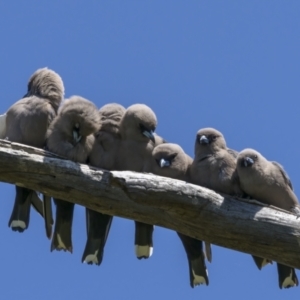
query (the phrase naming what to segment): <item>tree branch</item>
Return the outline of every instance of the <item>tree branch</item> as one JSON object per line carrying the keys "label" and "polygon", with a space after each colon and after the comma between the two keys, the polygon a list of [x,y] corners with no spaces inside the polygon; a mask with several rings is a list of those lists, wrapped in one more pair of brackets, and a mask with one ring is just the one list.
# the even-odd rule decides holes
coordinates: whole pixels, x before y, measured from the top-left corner
{"label": "tree branch", "polygon": [[267,258],[300,269],[300,221],[295,215],[277,208],[266,206],[256,201],[223,196],[208,189],[181,181],[153,175],[126,171],[121,172],[115,171],[110,172],[85,165],[72,162],[46,151],[23,145],[0,140],[0,181],[11,183],[39,191],[52,196],[82,205],[100,212],[136,220],[169,228],[178,231],[195,238],[221,246]]}

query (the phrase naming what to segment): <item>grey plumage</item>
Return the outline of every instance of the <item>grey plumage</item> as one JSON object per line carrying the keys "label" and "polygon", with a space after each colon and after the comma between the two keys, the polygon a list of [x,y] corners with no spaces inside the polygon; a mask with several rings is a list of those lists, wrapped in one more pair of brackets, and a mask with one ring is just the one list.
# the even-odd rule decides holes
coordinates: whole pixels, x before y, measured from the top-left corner
{"label": "grey plumage", "polygon": [[[112,103],[103,106],[99,111],[100,119],[100,126],[99,130],[95,135],[95,139],[89,158],[89,164],[96,167],[114,171],[116,163],[115,163],[121,140],[119,129],[120,122],[125,112],[125,108],[117,103]],[[82,258],[82,262],[87,262],[85,263],[100,265],[102,261],[105,244],[108,236],[113,217],[86,208],[87,236],[87,240],[84,252]]]}
{"label": "grey plumage", "polygon": [[[58,74],[51,70],[46,68],[42,68],[37,70],[30,78],[28,84],[28,90],[22,99],[18,101],[9,108],[6,114],[6,131],[5,135],[8,140],[40,148],[45,146],[46,133],[49,125],[56,115],[58,107],[63,99],[64,93],[64,87],[62,79]],[[30,199],[35,196],[36,192],[25,188],[16,187],[16,197],[13,211],[9,221],[9,226],[15,231],[23,232],[29,226],[30,212]]]}
{"label": "grey plumage", "polygon": [[[117,165],[117,170],[126,170],[140,172],[144,172],[144,166],[151,157],[152,150],[156,144],[163,142],[163,138],[155,137],[154,132],[157,125],[157,120],[153,111],[147,106],[143,104],[136,104],[127,108],[127,109],[120,123],[120,130],[122,141],[119,149]],[[136,230],[135,231],[135,251],[138,259],[151,257],[153,250],[153,244],[152,237],[153,225],[145,224],[135,221]]]}
{"label": "grey plumage", "polygon": [[[190,182],[201,186],[209,188],[221,193],[241,196],[243,193],[239,186],[238,178],[236,174],[236,161],[237,151],[227,148],[223,134],[215,129],[211,128],[204,128],[197,131],[194,150],[195,156],[190,168],[189,177]],[[209,261],[211,261],[211,251],[210,244],[206,243],[206,255]]]}
{"label": "grey plumage", "polygon": [[[189,178],[188,173],[192,160],[189,156],[185,154],[182,148],[176,144],[166,143],[157,146],[153,149],[151,162],[148,166],[148,171],[158,175],[172,178],[186,181]],[[184,247],[187,256],[189,267],[190,282],[191,288],[201,284],[209,284],[208,274],[205,263],[202,241],[198,240],[177,232]]]}
{"label": "grey plumage", "polygon": [[[86,163],[94,142],[94,134],[99,128],[100,119],[98,111],[95,105],[91,102],[79,96],[74,96],[64,102],[59,111],[57,116],[51,124],[47,133],[47,146],[48,150],[75,162]],[[72,222],[73,218],[74,204],[58,199],[54,199],[56,206],[56,213],[55,226],[51,246],[51,251],[56,250],[72,251]]]}
{"label": "grey plumage", "polygon": [[236,161],[233,150],[228,150],[225,139],[222,133],[212,128],[204,128],[197,132],[195,144],[195,157],[190,169],[190,176],[191,182],[214,190],[218,192],[230,195],[242,195],[243,193],[239,185],[238,179],[236,175]]}
{"label": "grey plumage", "polygon": [[[239,153],[237,160],[237,171],[241,187],[246,193],[255,199],[267,204],[276,206],[283,209],[296,213],[299,217],[300,207],[297,197],[293,191],[292,184],[287,174],[281,165],[276,162],[269,161],[258,152],[252,149],[245,149]],[[287,288],[295,286],[298,286],[298,280],[294,268],[289,267],[278,263],[277,266],[278,271],[279,287]]]}

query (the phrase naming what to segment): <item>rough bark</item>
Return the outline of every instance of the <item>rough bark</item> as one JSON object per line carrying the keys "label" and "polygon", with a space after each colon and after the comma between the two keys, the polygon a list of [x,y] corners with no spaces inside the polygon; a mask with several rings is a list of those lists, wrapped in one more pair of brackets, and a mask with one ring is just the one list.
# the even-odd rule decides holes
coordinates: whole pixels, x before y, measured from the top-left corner
{"label": "rough bark", "polygon": [[115,171],[110,172],[85,165],[72,162],[46,151],[6,141],[0,139],[0,181],[8,182],[36,190],[55,197],[79,204],[104,213],[132,219],[173,229],[195,238],[201,239],[217,245],[271,259],[300,269],[300,220],[295,215],[277,208],[266,206],[256,201],[234,198],[216,193],[214,191],[181,181],[147,174],[125,171],[121,172]]}

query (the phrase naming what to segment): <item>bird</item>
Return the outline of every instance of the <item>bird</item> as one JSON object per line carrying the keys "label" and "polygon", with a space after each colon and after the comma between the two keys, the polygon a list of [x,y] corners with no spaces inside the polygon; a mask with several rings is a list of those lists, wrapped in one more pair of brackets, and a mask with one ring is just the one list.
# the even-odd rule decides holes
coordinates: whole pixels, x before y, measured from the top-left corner
{"label": "bird", "polygon": [[[179,145],[171,143],[164,143],[155,147],[152,152],[152,159],[148,165],[148,171],[157,175],[187,181],[189,177],[188,175],[189,167],[192,163],[192,158],[185,153]],[[208,272],[205,263],[202,241],[192,238],[177,231],[177,233],[184,247],[187,256],[189,268],[190,284],[192,288],[198,285],[202,284],[209,285]]]}
{"label": "bird", "polygon": [[[119,124],[126,110],[122,105],[115,103],[110,103],[105,105],[99,110],[100,120],[100,128],[95,134],[95,140],[90,154],[88,160],[90,165],[96,167],[114,171],[116,163],[116,159],[121,139],[119,131]],[[108,236],[113,217],[102,213],[91,210],[87,208],[86,209],[87,239],[86,244],[82,258],[82,262],[86,262],[88,264],[93,264],[100,265],[102,261],[105,244]]]}
{"label": "bird", "polygon": [[[150,107],[144,104],[133,104],[127,108],[125,113],[120,123],[121,144],[120,145],[117,157],[117,170],[123,170],[140,172],[144,172],[144,168],[148,161],[151,157],[152,151],[156,145],[164,142],[164,139],[154,134],[157,124],[157,119],[155,114]],[[149,258],[153,252],[153,242],[152,237],[153,229],[153,225],[147,224],[141,222],[135,221],[135,252],[138,259]]]}
{"label": "bird", "polygon": [[[213,128],[204,128],[197,131],[194,147],[194,158],[189,168],[189,182],[223,193],[230,195],[242,196],[243,193],[239,186],[238,178],[236,174],[236,159],[238,152],[232,149],[227,148],[225,138],[221,132]],[[212,255],[210,243],[205,243],[205,250],[208,261],[212,261]]]}
{"label": "bird", "polygon": [[[245,149],[240,152],[237,158],[237,172],[242,190],[251,197],[266,204],[275,206],[294,213],[299,217],[300,211],[300,205],[297,197],[293,191],[293,187],[290,178],[282,166],[278,163],[274,161],[269,161],[259,152],[253,149]],[[294,268],[277,263],[278,277],[279,285],[280,289],[298,286],[298,279]]]}
{"label": "bird", "polygon": [[236,174],[236,164],[235,151],[227,148],[225,138],[221,132],[213,128],[204,128],[197,131],[194,150],[195,156],[190,168],[190,179],[192,183],[208,188],[212,189],[218,192],[233,195],[240,196],[244,194],[239,185],[238,178]]}
{"label": "bird", "polygon": [[[47,150],[75,162],[82,163],[86,163],[94,142],[94,133],[98,131],[100,124],[100,118],[97,107],[90,101],[80,96],[73,96],[64,101],[63,105],[59,109],[57,117],[53,121],[50,126],[47,133]],[[60,199],[54,198],[54,201],[56,205],[56,214],[54,231],[51,243],[51,251],[56,250],[61,250],[68,251],[72,253],[73,249],[72,240],[72,222],[73,218],[74,204]]]}
{"label": "bird", "polygon": [[[58,108],[64,97],[64,85],[60,76],[52,70],[47,68],[42,68],[35,71],[29,79],[27,87],[27,93],[18,101],[9,108],[5,115],[5,139],[10,141],[24,144],[39,148],[43,148],[45,144],[47,129],[57,114]],[[36,208],[37,204],[40,210],[41,206],[36,192],[24,187],[16,186],[16,195],[13,210],[8,225],[15,231],[22,232],[27,229],[29,225],[31,203]],[[46,225],[51,227],[51,224]]]}

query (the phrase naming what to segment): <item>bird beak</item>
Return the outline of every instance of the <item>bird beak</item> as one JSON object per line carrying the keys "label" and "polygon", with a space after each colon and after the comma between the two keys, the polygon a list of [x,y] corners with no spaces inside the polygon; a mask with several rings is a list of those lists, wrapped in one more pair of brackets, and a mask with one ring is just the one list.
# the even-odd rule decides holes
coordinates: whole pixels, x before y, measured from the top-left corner
{"label": "bird beak", "polygon": [[79,136],[78,132],[74,130],[73,133],[73,137],[75,142],[77,143],[81,140],[81,136]]}
{"label": "bird beak", "polygon": [[200,144],[209,144],[209,142],[208,138],[204,135],[202,135],[199,140]]}
{"label": "bird beak", "polygon": [[159,163],[161,168],[170,166],[170,161],[166,160],[163,158],[161,159],[160,159]]}
{"label": "bird beak", "polygon": [[155,142],[155,138],[153,132],[154,134],[154,132],[150,130],[150,131],[145,130],[142,132],[143,134],[144,135],[150,139],[154,144]]}
{"label": "bird beak", "polygon": [[250,166],[254,164],[254,160],[253,159],[249,157],[245,157],[243,162],[245,167],[246,167]]}

